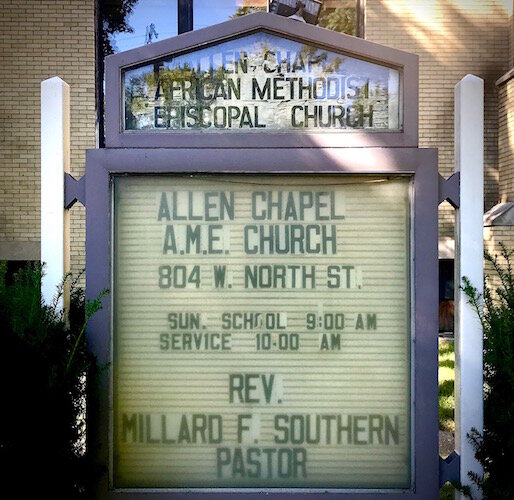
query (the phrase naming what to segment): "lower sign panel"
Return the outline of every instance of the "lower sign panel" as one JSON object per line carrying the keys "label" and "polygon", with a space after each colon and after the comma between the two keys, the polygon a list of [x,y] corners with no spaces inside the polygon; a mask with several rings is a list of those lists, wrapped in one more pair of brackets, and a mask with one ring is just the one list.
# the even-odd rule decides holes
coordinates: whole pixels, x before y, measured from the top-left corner
{"label": "lower sign panel", "polygon": [[114,184],[113,481],[114,488],[385,488],[406,489],[411,487],[410,252],[410,181],[409,177],[331,176],[172,176],[116,176]]}

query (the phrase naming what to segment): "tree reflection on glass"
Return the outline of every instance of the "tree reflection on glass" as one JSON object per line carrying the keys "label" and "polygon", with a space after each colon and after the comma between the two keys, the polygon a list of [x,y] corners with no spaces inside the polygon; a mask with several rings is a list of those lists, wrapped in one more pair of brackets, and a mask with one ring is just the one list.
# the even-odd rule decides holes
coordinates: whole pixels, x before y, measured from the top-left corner
{"label": "tree reflection on glass", "polygon": [[208,131],[224,129],[247,130],[259,129],[313,131],[320,132],[357,129],[400,129],[398,100],[400,76],[397,70],[323,49],[261,32],[228,41],[186,54],[166,57],[147,66],[126,70],[124,74],[125,98],[125,130],[188,130],[195,129]]}

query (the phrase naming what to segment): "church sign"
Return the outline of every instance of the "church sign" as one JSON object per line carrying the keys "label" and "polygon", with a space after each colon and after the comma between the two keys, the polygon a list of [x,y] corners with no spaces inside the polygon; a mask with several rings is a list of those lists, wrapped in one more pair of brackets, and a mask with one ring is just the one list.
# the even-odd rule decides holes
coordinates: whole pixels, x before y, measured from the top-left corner
{"label": "church sign", "polygon": [[437,152],[416,148],[415,114],[403,98],[414,95],[412,56],[268,14],[256,14],[109,58],[107,66],[107,148],[87,153],[87,288],[89,297],[109,286],[112,302],[90,321],[89,342],[101,362],[108,363],[97,422],[100,456],[110,471],[98,491],[103,496],[177,493],[239,495],[249,492],[288,496],[301,492],[316,495],[328,491],[374,499],[379,491],[391,498],[422,497],[437,491],[437,406],[430,399],[437,386],[436,330],[437,198]]}
{"label": "church sign", "polygon": [[401,128],[399,109],[400,79],[399,70],[263,32],[259,32],[186,54],[167,57],[135,69],[129,69],[123,73],[124,87],[124,131],[155,130],[200,130],[216,132],[222,130],[288,130],[329,132],[356,129],[379,130],[397,130]]}
{"label": "church sign", "polygon": [[[410,483],[409,312],[409,178],[392,179],[327,176],[260,176],[250,180],[245,175],[177,177],[116,177],[114,187],[114,259],[115,375],[116,415],[114,423],[115,479],[120,486],[329,487],[408,487]],[[367,214],[361,213],[361,199],[367,199]]]}

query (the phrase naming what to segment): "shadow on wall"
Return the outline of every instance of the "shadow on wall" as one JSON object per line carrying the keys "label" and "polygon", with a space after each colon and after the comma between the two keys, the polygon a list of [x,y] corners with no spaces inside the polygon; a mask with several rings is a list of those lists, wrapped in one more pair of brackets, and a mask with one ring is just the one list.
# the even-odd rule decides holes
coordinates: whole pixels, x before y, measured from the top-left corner
{"label": "shadow on wall", "polygon": [[[496,80],[507,71],[509,63],[509,11],[504,0],[413,0],[409,1],[391,0],[366,0],[366,38],[371,41],[393,46],[399,49],[418,54],[420,58],[420,147],[435,147],[439,149],[439,167],[441,174],[447,176],[453,172],[454,156],[453,123],[454,87],[466,74],[471,73],[484,79],[485,105],[484,128],[485,206],[486,210],[498,202],[498,120]],[[453,211],[446,206],[440,213],[440,236],[453,236]]]}

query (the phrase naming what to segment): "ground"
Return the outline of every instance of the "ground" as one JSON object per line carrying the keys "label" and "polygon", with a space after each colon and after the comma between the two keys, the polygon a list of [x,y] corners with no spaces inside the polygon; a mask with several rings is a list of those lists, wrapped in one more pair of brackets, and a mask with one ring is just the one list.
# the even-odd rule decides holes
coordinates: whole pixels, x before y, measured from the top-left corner
{"label": "ground", "polygon": [[[443,339],[441,338],[439,342],[439,445],[440,455],[444,457],[448,456],[454,449],[454,433],[455,429],[454,416],[455,399],[454,396],[454,375],[455,361],[454,344],[453,339]],[[454,489],[448,484],[441,489],[440,495],[440,499],[449,500],[454,498]]]}

